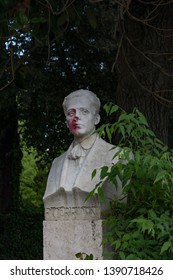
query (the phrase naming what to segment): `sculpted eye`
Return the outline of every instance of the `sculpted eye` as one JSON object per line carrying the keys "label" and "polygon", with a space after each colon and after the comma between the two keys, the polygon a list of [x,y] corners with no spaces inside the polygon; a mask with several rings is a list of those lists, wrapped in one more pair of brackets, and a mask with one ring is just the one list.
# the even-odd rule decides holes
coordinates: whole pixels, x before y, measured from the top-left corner
{"label": "sculpted eye", "polygon": [[88,114],[89,112],[90,111],[85,108],[81,108],[80,111],[84,114]]}
{"label": "sculpted eye", "polygon": [[75,114],[74,110],[70,110],[67,112],[67,116],[71,117],[72,116]]}

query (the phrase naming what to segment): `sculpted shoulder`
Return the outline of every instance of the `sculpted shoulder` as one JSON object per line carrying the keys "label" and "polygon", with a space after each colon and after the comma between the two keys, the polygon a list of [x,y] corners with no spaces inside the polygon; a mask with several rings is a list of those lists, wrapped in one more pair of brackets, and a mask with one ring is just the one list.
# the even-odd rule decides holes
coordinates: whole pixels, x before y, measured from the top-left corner
{"label": "sculpted shoulder", "polygon": [[64,152],[64,153],[54,159],[52,163],[52,167],[55,165],[59,164],[59,162],[60,164],[62,160],[63,161],[65,159],[67,152]]}
{"label": "sculpted shoulder", "polygon": [[115,156],[115,155],[121,148],[117,146],[111,144],[107,142],[101,138],[99,138],[98,141],[97,145],[97,149],[99,150],[103,157],[103,161],[105,164],[106,166],[106,163],[116,163],[119,159],[120,158]]}

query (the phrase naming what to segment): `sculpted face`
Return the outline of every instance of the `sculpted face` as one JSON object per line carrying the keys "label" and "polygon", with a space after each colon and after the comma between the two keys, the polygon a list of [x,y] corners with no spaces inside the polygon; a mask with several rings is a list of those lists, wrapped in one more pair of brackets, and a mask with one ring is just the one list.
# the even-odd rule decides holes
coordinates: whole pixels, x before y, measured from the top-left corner
{"label": "sculpted face", "polygon": [[69,100],[66,105],[67,109],[66,116],[67,125],[70,131],[74,136],[75,139],[77,139],[81,140],[89,135],[93,132],[95,131],[95,125],[99,123],[100,119],[100,116],[94,111],[96,111],[93,105],[91,105],[91,99],[85,96],[81,96],[79,97],[74,97]]}

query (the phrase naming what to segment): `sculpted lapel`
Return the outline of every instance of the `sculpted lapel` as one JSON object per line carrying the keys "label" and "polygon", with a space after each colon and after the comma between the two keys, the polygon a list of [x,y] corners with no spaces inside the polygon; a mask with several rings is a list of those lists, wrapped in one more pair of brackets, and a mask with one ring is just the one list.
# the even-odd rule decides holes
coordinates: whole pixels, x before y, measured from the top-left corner
{"label": "sculpted lapel", "polygon": [[[92,191],[96,185],[100,180],[100,168],[105,165],[110,166],[110,163],[115,163],[119,160],[116,158],[112,161],[113,156],[118,148],[112,149],[114,146],[106,142],[102,139],[98,137],[95,142],[85,159],[82,165],[73,187],[77,187],[83,191],[88,192]],[[60,188],[66,189],[65,180],[66,176],[68,176],[67,171],[67,167],[68,161],[67,157],[68,153],[71,149],[71,145],[66,153],[62,155],[54,160],[48,177],[47,187],[45,193],[44,198],[56,192]],[[98,169],[96,175],[92,180],[92,173],[94,169]]]}
{"label": "sculpted lapel", "polygon": [[[85,161],[84,161],[80,171],[76,180],[74,186],[88,192],[92,191],[96,185],[100,180],[100,168],[105,165],[111,166],[110,165],[110,163],[112,159],[114,152],[110,150],[113,146],[107,143],[103,140],[101,138],[97,138],[97,139],[94,144],[90,151],[86,157]],[[97,171],[96,175],[92,180],[92,173],[95,168]]]}

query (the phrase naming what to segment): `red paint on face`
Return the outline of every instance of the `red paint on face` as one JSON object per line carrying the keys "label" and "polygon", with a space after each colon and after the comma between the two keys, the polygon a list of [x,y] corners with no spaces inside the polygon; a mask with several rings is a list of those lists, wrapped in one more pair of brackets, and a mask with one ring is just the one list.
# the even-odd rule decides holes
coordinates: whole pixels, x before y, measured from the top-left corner
{"label": "red paint on face", "polygon": [[72,99],[70,103],[67,107],[66,118],[67,125],[71,133],[74,135],[75,139],[81,139],[94,132],[96,123],[96,116],[95,112],[91,112],[91,105],[85,97],[84,99],[79,99],[81,100]]}
{"label": "red paint on face", "polygon": [[80,124],[78,124],[78,117],[73,117],[75,118],[70,118],[72,119],[68,120],[68,126],[70,130],[73,134],[76,134],[79,129],[81,128]]}

